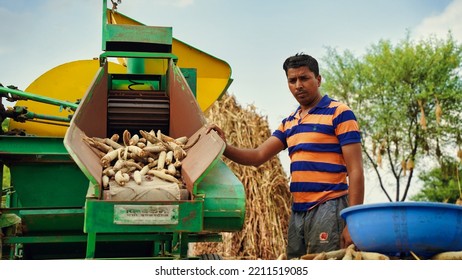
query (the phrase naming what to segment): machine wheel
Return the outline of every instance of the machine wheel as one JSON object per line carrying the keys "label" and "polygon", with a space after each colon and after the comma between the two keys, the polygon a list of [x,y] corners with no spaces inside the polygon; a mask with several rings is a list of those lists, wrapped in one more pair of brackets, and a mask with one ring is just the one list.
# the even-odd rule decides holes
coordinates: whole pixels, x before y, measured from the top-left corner
{"label": "machine wheel", "polygon": [[216,254],[202,254],[198,256],[200,258],[198,259],[205,260],[223,260],[223,259],[220,255]]}

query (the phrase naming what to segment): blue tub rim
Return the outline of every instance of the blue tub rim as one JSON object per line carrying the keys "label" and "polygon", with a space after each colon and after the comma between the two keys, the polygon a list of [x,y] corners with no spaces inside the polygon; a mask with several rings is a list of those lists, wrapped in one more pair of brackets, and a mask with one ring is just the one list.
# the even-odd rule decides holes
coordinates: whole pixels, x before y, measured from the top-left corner
{"label": "blue tub rim", "polygon": [[374,203],[357,205],[351,206],[341,210],[340,215],[342,218],[346,219],[346,217],[350,212],[359,211],[365,209],[391,208],[409,207],[430,208],[437,208],[442,209],[442,208],[462,211],[462,206],[460,205],[448,203],[440,202],[411,202],[394,202]]}

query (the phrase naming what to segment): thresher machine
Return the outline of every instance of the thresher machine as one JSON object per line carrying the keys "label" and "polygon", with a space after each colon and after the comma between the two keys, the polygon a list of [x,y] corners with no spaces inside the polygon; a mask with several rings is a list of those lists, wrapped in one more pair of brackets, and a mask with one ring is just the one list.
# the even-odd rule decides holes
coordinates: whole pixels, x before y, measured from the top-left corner
{"label": "thresher machine", "polygon": [[[221,159],[225,144],[215,132],[205,133],[206,120],[203,112],[226,91],[232,81],[230,68],[227,63],[173,38],[172,27],[146,26],[118,12],[117,6],[107,7],[107,0],[103,0],[102,25],[102,52],[98,58],[69,62],[52,69],[42,75],[23,91],[13,87],[0,87],[1,98],[16,102],[13,107],[0,106],[2,120],[9,121],[8,128],[0,137],[0,163],[5,167],[0,214],[2,233],[1,243],[3,259],[116,259],[221,259],[218,254],[193,255],[190,249],[192,242],[222,242],[222,233],[241,231],[245,215],[245,194],[243,185]],[[198,140],[189,151],[181,166],[181,176],[187,193],[178,200],[115,200],[110,198],[102,186],[102,168],[100,159],[84,141],[84,137],[109,137],[114,134],[121,134],[126,130],[136,135],[140,130],[159,131],[173,138],[187,136],[189,141]]]}

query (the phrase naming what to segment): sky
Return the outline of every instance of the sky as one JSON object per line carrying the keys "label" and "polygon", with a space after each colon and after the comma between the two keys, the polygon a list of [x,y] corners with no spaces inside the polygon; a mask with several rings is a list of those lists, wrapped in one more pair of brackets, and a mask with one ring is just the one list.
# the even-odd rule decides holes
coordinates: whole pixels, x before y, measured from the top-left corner
{"label": "sky", "polygon": [[[409,33],[412,39],[419,40],[434,36],[445,38],[450,30],[455,40],[462,42],[462,0],[351,0],[347,1],[333,0],[314,1],[308,0],[275,1],[221,0],[122,0],[118,11],[144,24],[154,26],[170,26],[173,30],[173,37],[227,62],[231,66],[233,82],[228,90],[241,106],[254,105],[261,115],[267,116],[271,131],[278,127],[279,122],[298,106],[288,89],[282,64],[287,57],[299,52],[308,53],[319,60],[321,76],[328,46],[341,52],[348,50],[357,56],[361,55],[380,40],[389,40],[396,44]],[[0,82],[4,85],[14,85],[24,89],[43,73],[59,65],[72,61],[97,57],[101,54],[101,28],[102,0],[0,0]],[[386,198],[375,182],[366,180],[366,202],[385,202]],[[283,151],[280,156],[285,169],[289,168],[287,152]]]}

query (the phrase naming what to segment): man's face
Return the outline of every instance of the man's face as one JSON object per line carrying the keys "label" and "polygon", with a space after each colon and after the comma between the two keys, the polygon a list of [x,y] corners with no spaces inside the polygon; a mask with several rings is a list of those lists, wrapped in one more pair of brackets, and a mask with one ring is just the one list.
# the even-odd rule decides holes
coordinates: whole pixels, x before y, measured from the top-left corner
{"label": "man's face", "polygon": [[289,68],[287,71],[287,79],[289,88],[293,95],[300,105],[305,106],[310,106],[311,103],[317,99],[320,93],[318,89],[321,84],[321,77],[319,74],[316,78],[312,71],[310,71],[308,67],[304,66],[297,68]]}

